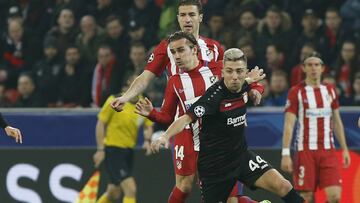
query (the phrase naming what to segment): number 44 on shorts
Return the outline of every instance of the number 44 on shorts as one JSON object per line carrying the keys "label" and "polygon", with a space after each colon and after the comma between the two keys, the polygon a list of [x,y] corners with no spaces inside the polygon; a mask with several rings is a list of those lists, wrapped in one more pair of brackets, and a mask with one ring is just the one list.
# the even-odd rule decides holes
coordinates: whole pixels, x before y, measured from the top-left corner
{"label": "number 44 on shorts", "polygon": [[249,160],[249,167],[251,171],[254,171],[259,168],[263,169],[268,166],[267,162],[260,157],[261,156],[256,156],[256,160],[255,161],[253,160]]}

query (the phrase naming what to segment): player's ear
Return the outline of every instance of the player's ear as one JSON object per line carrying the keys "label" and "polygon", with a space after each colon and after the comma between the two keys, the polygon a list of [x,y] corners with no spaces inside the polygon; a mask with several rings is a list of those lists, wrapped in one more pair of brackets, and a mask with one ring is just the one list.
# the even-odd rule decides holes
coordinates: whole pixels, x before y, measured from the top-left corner
{"label": "player's ear", "polygon": [[201,23],[203,20],[203,14],[199,14],[199,22]]}

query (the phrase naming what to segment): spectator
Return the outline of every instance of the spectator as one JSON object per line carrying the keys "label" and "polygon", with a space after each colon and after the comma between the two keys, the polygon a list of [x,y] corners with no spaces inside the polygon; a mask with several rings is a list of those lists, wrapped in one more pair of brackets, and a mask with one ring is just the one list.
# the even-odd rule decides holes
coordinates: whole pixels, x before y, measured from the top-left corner
{"label": "spectator", "polygon": [[337,82],[345,93],[344,97],[350,97],[351,93],[351,87],[354,79],[355,73],[359,71],[359,59],[357,55],[357,49],[356,44],[352,41],[344,41],[341,47],[341,49],[340,54],[335,63],[334,68],[335,77]]}
{"label": "spectator", "polygon": [[116,57],[122,64],[126,64],[128,61],[129,46],[130,38],[125,30],[123,22],[119,17],[113,16],[111,16],[107,19],[106,24],[106,35],[104,43],[105,44],[109,45],[112,49]]}
{"label": "spectator", "polygon": [[11,20],[8,25],[8,32],[6,36],[2,40],[0,43],[4,45],[2,54],[4,79],[6,82],[6,86],[10,88],[15,88],[18,77],[20,73],[31,69],[34,62],[40,58],[40,52],[38,49],[37,43],[29,38],[27,36],[24,32],[24,29],[20,21],[15,20]]}
{"label": "spectator", "polygon": [[95,68],[93,76],[92,85],[92,97],[94,105],[98,107],[102,106],[105,101],[109,95],[118,93],[120,91],[123,84],[125,74],[123,69],[118,66],[116,59],[109,46],[100,46],[98,53],[98,62]]}
{"label": "spectator", "polygon": [[4,83],[0,83],[0,107],[2,108],[6,107],[10,107],[11,105],[11,101],[7,98],[6,93],[6,87]]}
{"label": "spectator", "polygon": [[268,98],[264,101],[264,105],[267,106],[285,106],[288,90],[289,89],[288,84],[287,76],[286,72],[285,72],[281,70],[276,70],[271,74],[270,83],[270,93],[269,98]]}
{"label": "spectator", "polygon": [[147,29],[142,23],[138,21],[132,20],[129,24],[129,34],[132,43],[136,42],[140,42],[144,44],[147,49],[148,49],[153,46],[158,42],[157,38],[154,32],[149,31],[151,30],[145,30]]}
{"label": "spectator", "polygon": [[134,42],[136,43],[131,44],[129,58],[130,56],[130,63],[127,64],[126,71],[126,78],[127,78],[131,75],[138,75],[142,73],[146,64],[146,60],[147,54],[146,56],[147,51],[145,47],[142,43],[138,42]]}
{"label": "spectator", "polygon": [[77,35],[76,42],[76,46],[79,48],[82,58],[86,64],[93,65],[97,64],[96,63],[96,52],[98,49],[101,43],[104,39],[104,35],[103,37],[104,32],[96,23],[94,17],[90,15],[85,15],[87,16],[82,17],[80,22],[80,26],[81,32]]}
{"label": "spectator", "polygon": [[59,88],[57,106],[60,107],[68,107],[85,106],[89,106],[91,102],[91,79],[92,74],[86,66],[89,66],[82,62],[79,47],[71,46],[67,48],[65,56],[65,63],[64,67],[61,71],[58,84]]}
{"label": "spectator", "polygon": [[316,51],[315,45],[311,43],[307,43],[303,45],[300,52],[300,56],[298,62],[298,64],[291,69],[290,82],[291,86],[293,86],[304,80],[305,76],[304,72],[303,71],[303,60],[312,53]]}
{"label": "spectator", "polygon": [[54,39],[56,40],[57,45],[60,55],[63,56],[66,48],[67,47],[74,44],[77,35],[77,31],[75,25],[75,20],[74,15],[72,10],[68,9],[62,9],[57,19],[57,21],[58,25],[51,28],[49,32],[46,35],[46,36],[45,40]]}
{"label": "spectator", "polygon": [[254,42],[256,42],[257,34],[258,36],[257,30],[257,26],[258,20],[254,13],[251,9],[244,9],[241,13],[239,18],[238,21],[240,26],[236,26],[235,29],[235,35],[234,33],[235,38],[240,40],[243,38],[248,38],[252,40]]}
{"label": "spectator", "polygon": [[264,70],[267,74],[271,74],[273,71],[278,70],[284,70],[285,72],[285,66],[284,68],[285,62],[284,54],[283,52],[279,46],[274,44],[269,44],[266,49],[266,67],[265,65]]}
{"label": "spectator", "polygon": [[291,20],[288,15],[278,8],[273,6],[267,10],[266,15],[263,21],[259,23],[258,30],[259,34],[256,42],[257,52],[260,60],[265,61],[265,58],[260,58],[265,56],[266,48],[269,44],[276,44],[283,48],[284,53],[288,53],[292,50],[292,46],[290,46],[291,42],[294,37],[290,30],[291,26]]}
{"label": "spectator", "polygon": [[224,23],[224,18],[223,14],[219,13],[214,13],[213,15],[209,17],[209,19],[207,22],[207,26],[204,30],[203,28],[203,33],[206,37],[219,41],[219,42],[227,47],[229,47],[232,45],[226,38],[229,32],[224,29],[225,24]]}
{"label": "spectator", "polygon": [[254,68],[257,64],[258,63],[254,46],[253,41],[249,38],[245,37],[245,38],[240,39],[237,44],[237,48],[238,47],[244,52],[246,57],[247,57],[247,62],[249,70],[250,69]]}
{"label": "spectator", "polygon": [[44,56],[35,66],[33,71],[34,79],[37,89],[38,93],[43,97],[46,104],[46,106],[54,107],[57,101],[58,97],[58,87],[59,77],[62,67],[63,61],[60,59],[56,45],[56,41],[53,39],[49,39],[44,41]]}
{"label": "spectator", "polygon": [[41,107],[45,107],[45,104],[41,97],[36,91],[36,89],[34,81],[30,73],[24,73],[19,76],[18,83],[18,91],[20,94],[20,96],[16,102],[14,106],[14,107],[27,108]]}
{"label": "spectator", "polygon": [[350,105],[353,106],[360,106],[360,72],[357,72],[355,75],[353,85],[352,83],[353,89],[353,94],[351,96],[351,101]]}
{"label": "spectator", "polygon": [[97,6],[89,9],[90,10],[89,13],[96,19],[98,23],[101,27],[105,27],[107,23],[109,17],[115,15],[121,15],[122,18],[126,17],[125,14],[126,12],[120,8],[116,6],[115,7],[116,1],[117,0],[97,0]]}

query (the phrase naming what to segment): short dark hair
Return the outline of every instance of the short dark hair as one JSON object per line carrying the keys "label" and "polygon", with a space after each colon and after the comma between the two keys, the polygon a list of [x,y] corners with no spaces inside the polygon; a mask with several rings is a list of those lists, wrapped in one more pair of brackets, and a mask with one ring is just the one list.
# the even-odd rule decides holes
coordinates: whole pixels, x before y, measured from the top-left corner
{"label": "short dark hair", "polygon": [[305,64],[305,61],[310,58],[313,57],[320,59],[322,66],[324,64],[323,60],[321,58],[321,54],[315,51],[311,53],[306,56],[303,61],[303,64]]}
{"label": "short dark hair", "polygon": [[168,37],[168,43],[170,43],[177,40],[184,39],[185,39],[190,42],[193,46],[194,47],[196,46],[197,48],[198,44],[196,38],[191,34],[181,31],[178,31],[172,34]]}
{"label": "short dark hair", "polygon": [[178,10],[180,6],[184,6],[193,5],[197,7],[200,15],[201,14],[203,13],[202,5],[200,0],[179,0],[178,8]]}

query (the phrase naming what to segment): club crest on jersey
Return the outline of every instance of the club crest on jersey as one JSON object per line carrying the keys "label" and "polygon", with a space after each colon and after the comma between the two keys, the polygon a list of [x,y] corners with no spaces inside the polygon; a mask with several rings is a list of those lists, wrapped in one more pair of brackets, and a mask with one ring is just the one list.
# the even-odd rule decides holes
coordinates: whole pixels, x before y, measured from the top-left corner
{"label": "club crest on jersey", "polygon": [[248,95],[246,91],[244,94],[243,92],[243,97],[244,103],[247,103],[248,99]]}
{"label": "club crest on jersey", "polygon": [[215,76],[210,76],[210,80],[211,84],[213,84],[218,81],[218,77],[214,75]]}
{"label": "club crest on jersey", "polygon": [[196,116],[200,118],[201,117],[205,114],[205,108],[202,106],[197,106],[194,108],[194,112]]}
{"label": "club crest on jersey", "polygon": [[177,160],[176,163],[176,167],[179,169],[183,168],[182,167],[182,162],[179,160]]}
{"label": "club crest on jersey", "polygon": [[151,63],[154,59],[154,53],[152,53],[149,57],[147,63]]}

